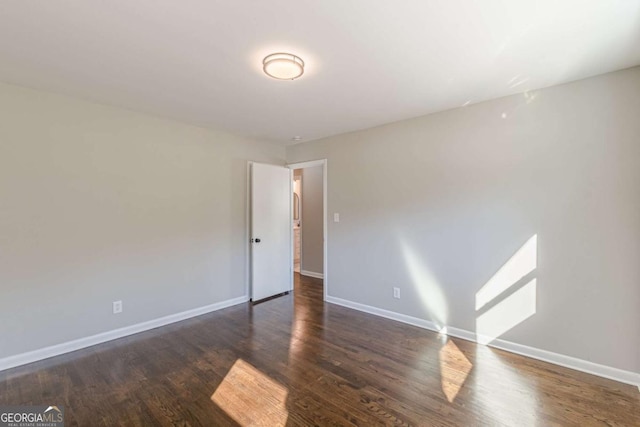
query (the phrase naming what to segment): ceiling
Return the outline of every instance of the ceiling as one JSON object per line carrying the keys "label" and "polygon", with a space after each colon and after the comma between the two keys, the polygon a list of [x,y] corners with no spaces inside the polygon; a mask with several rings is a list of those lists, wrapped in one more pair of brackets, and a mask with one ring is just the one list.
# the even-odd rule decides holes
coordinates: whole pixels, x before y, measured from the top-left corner
{"label": "ceiling", "polygon": [[[289,145],[297,134],[306,141],[567,82],[640,64],[640,0],[268,0],[100,0],[0,0],[0,81],[55,92]],[[297,54],[306,62],[306,73],[296,81],[276,81],[262,74],[261,61],[266,54],[283,51]]]}

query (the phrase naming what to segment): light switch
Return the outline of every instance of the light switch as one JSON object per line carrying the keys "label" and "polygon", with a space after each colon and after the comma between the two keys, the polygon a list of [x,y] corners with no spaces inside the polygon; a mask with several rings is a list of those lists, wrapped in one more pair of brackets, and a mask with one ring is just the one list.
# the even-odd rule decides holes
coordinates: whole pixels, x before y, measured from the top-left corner
{"label": "light switch", "polygon": [[334,213],[334,222],[339,222],[340,220],[339,213]]}

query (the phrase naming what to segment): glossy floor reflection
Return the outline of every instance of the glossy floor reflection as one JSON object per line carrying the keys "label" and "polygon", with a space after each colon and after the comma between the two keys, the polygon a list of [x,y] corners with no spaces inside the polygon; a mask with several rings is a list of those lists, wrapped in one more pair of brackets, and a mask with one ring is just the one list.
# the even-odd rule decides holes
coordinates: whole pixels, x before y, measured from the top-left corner
{"label": "glossy floor reflection", "polygon": [[208,425],[399,425],[467,426],[472,425],[640,425],[640,395],[637,388],[456,339],[451,339],[429,331],[322,302],[322,281],[296,275],[296,293],[253,306],[245,304],[45,361],[0,373],[0,405],[42,404],[64,406],[67,425]]}

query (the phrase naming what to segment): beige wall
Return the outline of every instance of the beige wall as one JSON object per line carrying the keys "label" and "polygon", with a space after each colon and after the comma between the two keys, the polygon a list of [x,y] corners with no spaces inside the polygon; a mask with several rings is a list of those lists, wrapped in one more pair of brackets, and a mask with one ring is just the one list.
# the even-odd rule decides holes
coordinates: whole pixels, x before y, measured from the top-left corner
{"label": "beige wall", "polygon": [[[525,276],[526,283],[536,278],[534,314],[517,322],[498,337],[506,340],[626,370],[640,372],[640,118],[640,67],[564,85],[496,100],[371,129],[289,147],[287,151],[288,163],[328,158],[328,213],[340,212],[340,223],[329,222],[329,295],[471,331],[486,310],[476,311],[476,294],[534,234],[537,238],[536,268]],[[504,292],[487,306],[505,308],[515,320],[527,310],[510,307],[512,289]],[[393,286],[401,287],[401,299],[392,299]],[[523,280],[513,286],[522,290]]]}
{"label": "beige wall", "polygon": [[323,165],[303,169],[302,186],[302,255],[301,270],[314,273],[323,274],[323,253],[324,249],[323,244]]}
{"label": "beige wall", "polygon": [[[122,110],[7,85],[0,85],[0,354],[1,358],[245,295],[245,241],[246,169],[248,160],[283,163],[284,148]],[[124,301],[124,313],[113,316],[111,302],[116,300]]]}

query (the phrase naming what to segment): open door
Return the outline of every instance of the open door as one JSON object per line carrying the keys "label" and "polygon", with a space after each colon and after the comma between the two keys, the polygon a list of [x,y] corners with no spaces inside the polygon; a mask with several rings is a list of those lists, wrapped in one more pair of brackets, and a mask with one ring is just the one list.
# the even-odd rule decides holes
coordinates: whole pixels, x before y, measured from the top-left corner
{"label": "open door", "polygon": [[251,195],[250,199],[251,227],[250,233],[251,257],[251,299],[256,301],[292,290],[292,221],[291,198],[291,169],[280,166],[256,163],[251,163]]}

